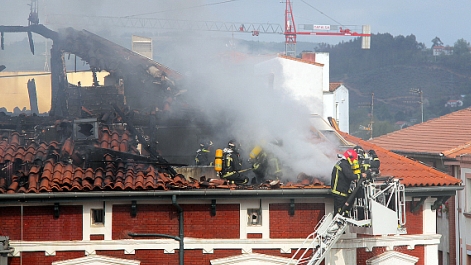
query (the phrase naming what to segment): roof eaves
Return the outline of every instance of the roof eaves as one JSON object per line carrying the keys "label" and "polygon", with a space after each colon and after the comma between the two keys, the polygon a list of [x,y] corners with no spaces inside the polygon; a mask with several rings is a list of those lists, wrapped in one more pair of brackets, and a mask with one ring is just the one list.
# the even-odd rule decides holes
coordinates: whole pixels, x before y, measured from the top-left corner
{"label": "roof eaves", "polygon": [[406,195],[414,197],[429,196],[434,195],[431,197],[450,196],[454,196],[458,190],[463,190],[465,186],[461,185],[455,185],[451,186],[434,186],[412,187],[406,187],[405,190]]}
{"label": "roof eaves", "polygon": [[241,190],[219,189],[180,190],[166,191],[159,190],[147,191],[101,191],[79,192],[59,192],[37,193],[26,193],[0,194],[0,204],[10,204],[14,202],[30,202],[35,201],[48,202],[60,202],[96,200],[98,197],[101,200],[111,200],[115,201],[120,200],[148,200],[149,198],[166,200],[175,195],[176,196],[187,198],[212,198],[210,199],[233,197],[277,197],[300,198],[325,197],[330,194],[330,188],[301,189],[292,189],[256,190]]}

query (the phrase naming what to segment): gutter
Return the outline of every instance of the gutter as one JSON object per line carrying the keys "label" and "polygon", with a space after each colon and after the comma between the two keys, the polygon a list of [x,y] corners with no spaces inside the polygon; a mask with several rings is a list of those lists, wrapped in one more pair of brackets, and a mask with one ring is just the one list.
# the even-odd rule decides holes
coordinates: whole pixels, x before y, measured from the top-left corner
{"label": "gutter", "polygon": [[[174,190],[166,191],[162,190],[144,191],[101,191],[79,192],[59,192],[37,193],[28,193],[0,194],[0,205],[15,202],[58,202],[75,201],[79,200],[83,201],[100,199],[117,201],[119,200],[158,199],[167,200],[173,196],[178,196],[182,198],[212,199],[232,197],[245,197],[249,196],[253,198],[274,197],[297,198],[322,198],[331,196],[330,189],[326,188],[307,189],[287,189],[265,190],[240,190],[218,189],[184,190]],[[464,186],[426,186],[424,187],[405,187],[405,193],[409,196],[442,196],[446,195],[450,196],[454,196],[458,190],[464,189]]]}
{"label": "gutter", "polygon": [[31,202],[33,201],[40,202],[55,201],[53,202],[75,201],[79,200],[83,201],[101,199],[107,199],[115,201],[119,200],[154,199],[161,199],[166,200],[175,195],[181,198],[210,198],[212,199],[232,197],[275,197],[298,198],[304,198],[325,197],[330,195],[330,188],[319,188],[317,189],[287,189],[265,190],[240,190],[218,189],[190,190],[175,190],[165,191],[161,190],[145,191],[101,191],[79,192],[59,192],[37,193],[26,193],[4,194],[0,194],[0,204],[4,204],[8,202]]}
{"label": "gutter", "polygon": [[456,192],[459,190],[463,190],[465,186],[459,185],[455,185],[457,186],[436,186],[414,187],[406,187],[405,191],[406,195],[411,196],[429,196],[434,197],[447,195],[448,196],[455,196]]}

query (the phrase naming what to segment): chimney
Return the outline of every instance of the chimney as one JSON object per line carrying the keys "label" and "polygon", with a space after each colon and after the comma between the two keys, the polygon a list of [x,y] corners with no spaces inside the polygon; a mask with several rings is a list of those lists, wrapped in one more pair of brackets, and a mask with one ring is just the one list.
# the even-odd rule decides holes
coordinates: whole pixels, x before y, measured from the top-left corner
{"label": "chimney", "polygon": [[302,55],[302,59],[309,62],[313,63],[317,62],[315,60],[315,53],[313,52],[303,52]]}

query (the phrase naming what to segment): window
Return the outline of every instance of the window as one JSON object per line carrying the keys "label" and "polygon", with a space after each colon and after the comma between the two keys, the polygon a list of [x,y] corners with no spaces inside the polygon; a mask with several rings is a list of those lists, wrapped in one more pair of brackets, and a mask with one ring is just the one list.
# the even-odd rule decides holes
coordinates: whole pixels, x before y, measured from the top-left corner
{"label": "window", "polygon": [[96,120],[96,118],[92,118],[88,119],[85,119],[75,120],[73,126],[74,140],[85,140],[98,139],[98,124]]}
{"label": "window", "polygon": [[91,212],[91,219],[92,225],[104,225],[104,220],[105,214],[104,209],[92,209]]}
{"label": "window", "polygon": [[250,226],[258,226],[262,225],[262,219],[261,210],[259,209],[247,209],[248,220],[247,225]]}

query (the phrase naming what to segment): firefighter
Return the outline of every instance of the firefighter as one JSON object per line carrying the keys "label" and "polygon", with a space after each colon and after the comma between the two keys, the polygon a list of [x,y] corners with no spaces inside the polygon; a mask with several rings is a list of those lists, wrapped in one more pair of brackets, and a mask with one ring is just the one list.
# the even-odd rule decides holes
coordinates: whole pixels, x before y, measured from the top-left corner
{"label": "firefighter", "polygon": [[341,212],[344,205],[351,207],[347,204],[347,200],[351,193],[350,188],[352,182],[360,180],[361,177],[366,177],[366,173],[361,173],[358,162],[358,154],[352,149],[348,149],[350,150],[345,151],[343,155],[339,161],[335,165],[332,170],[331,183],[331,191],[334,197],[334,213],[348,214],[348,208],[345,212]]}
{"label": "firefighter", "polygon": [[255,176],[252,180],[252,184],[258,184],[262,183],[266,180],[271,180],[280,179],[282,176],[282,171],[278,159],[270,152],[264,151],[266,150],[260,146],[262,145],[256,145],[252,150],[249,155],[249,162],[252,166]]}
{"label": "firefighter", "polygon": [[368,151],[368,155],[370,158],[370,171],[373,176],[378,175],[380,172],[379,167],[380,169],[380,161],[375,151],[374,150],[370,150]]}
{"label": "firefighter", "polygon": [[242,170],[242,161],[240,158],[240,145],[234,140],[230,140],[227,147],[223,151],[223,164],[221,174],[221,178],[225,179],[231,183],[238,184],[248,184],[248,178],[242,173],[248,170]]}
{"label": "firefighter", "polygon": [[375,176],[379,174],[380,161],[375,151],[370,149],[367,153],[361,146],[356,146],[352,149],[357,152],[358,156],[358,160],[360,167],[360,169],[362,173],[366,173],[368,179],[370,180],[374,178]]}
{"label": "firefighter", "polygon": [[213,162],[211,157],[210,159],[211,147],[214,144],[210,141],[201,141],[200,144],[200,148],[196,151],[195,162],[196,166],[210,166],[214,163]]}

